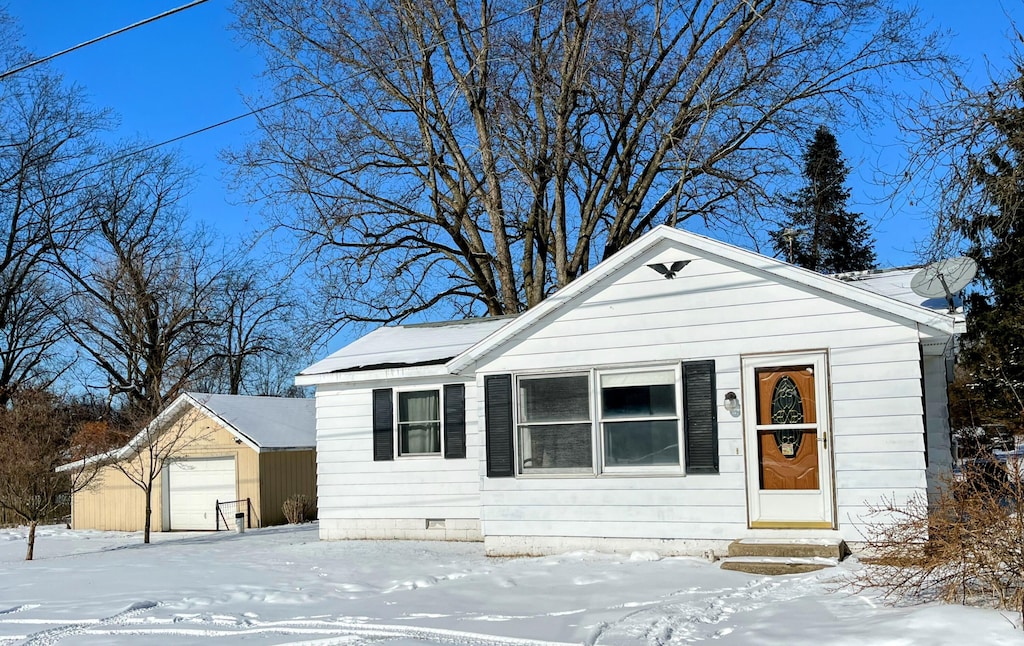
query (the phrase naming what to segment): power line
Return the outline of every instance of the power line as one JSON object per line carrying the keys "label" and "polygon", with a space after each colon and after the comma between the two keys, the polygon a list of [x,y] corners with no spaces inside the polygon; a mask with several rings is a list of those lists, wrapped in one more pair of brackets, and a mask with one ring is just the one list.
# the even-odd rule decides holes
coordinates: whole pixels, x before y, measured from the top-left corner
{"label": "power line", "polygon": [[0,80],[38,65],[49,61],[69,53],[139,27],[173,15],[207,2],[209,0],[194,0],[189,3],[137,22],[122,28],[118,29],[47,56],[37,59],[0,73]]}
{"label": "power line", "polygon": [[[206,132],[261,113],[311,95],[324,88],[316,87],[308,91],[284,98],[272,103],[252,109],[246,112],[165,140],[126,152],[80,170],[72,174],[85,173],[123,160]],[[535,9],[538,5],[530,5],[522,10],[494,20],[487,24],[476,28],[467,30],[466,34],[472,34],[521,16]],[[394,63],[405,60],[410,61],[416,61],[426,51],[417,51],[396,59]],[[369,70],[362,70],[353,73],[346,77],[336,81],[330,85],[352,80],[369,72]],[[454,39],[441,41],[430,46],[429,49],[433,49],[441,45],[453,42]]]}

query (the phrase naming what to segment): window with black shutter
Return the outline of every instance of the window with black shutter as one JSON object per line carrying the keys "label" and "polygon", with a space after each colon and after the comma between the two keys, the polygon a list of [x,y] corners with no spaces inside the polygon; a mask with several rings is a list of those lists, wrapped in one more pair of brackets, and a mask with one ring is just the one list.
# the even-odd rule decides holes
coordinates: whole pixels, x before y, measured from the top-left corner
{"label": "window with black shutter", "polygon": [[512,379],[510,374],[499,374],[484,376],[486,473],[488,477],[514,477],[513,432],[512,399]]}
{"label": "window with black shutter", "polygon": [[719,469],[715,367],[714,360],[686,362],[682,363],[683,395],[684,433],[686,449],[686,473],[697,474],[718,473]]}
{"label": "window with black shutter", "polygon": [[375,389],[372,394],[373,459],[376,461],[393,460],[394,456],[393,398],[391,389]]}
{"label": "window with black shutter", "polygon": [[465,388],[464,384],[448,384],[443,387],[444,403],[444,458],[449,459],[466,458],[466,427]]}

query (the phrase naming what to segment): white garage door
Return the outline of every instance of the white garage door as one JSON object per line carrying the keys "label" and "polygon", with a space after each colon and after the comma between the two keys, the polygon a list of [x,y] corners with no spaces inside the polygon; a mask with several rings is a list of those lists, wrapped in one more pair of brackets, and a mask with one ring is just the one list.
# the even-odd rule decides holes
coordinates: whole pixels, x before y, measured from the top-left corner
{"label": "white garage door", "polygon": [[236,490],[235,462],[233,457],[179,460],[168,463],[168,495],[170,530],[216,530],[216,502],[232,501],[237,499]]}

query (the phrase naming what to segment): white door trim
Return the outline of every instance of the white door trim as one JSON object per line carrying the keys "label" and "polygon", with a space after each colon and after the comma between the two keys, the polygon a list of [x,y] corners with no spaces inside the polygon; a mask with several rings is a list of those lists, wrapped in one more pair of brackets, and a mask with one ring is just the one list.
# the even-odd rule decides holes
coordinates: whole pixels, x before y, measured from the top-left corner
{"label": "white door trim", "polygon": [[[804,351],[802,352],[749,355],[741,357],[744,440],[749,523],[751,528],[810,529],[835,528],[835,498],[832,459],[831,391],[828,369],[828,356],[826,351]],[[761,368],[796,366],[813,366],[814,373],[819,485],[817,490],[761,491],[760,450],[757,428],[757,383],[754,370]]]}

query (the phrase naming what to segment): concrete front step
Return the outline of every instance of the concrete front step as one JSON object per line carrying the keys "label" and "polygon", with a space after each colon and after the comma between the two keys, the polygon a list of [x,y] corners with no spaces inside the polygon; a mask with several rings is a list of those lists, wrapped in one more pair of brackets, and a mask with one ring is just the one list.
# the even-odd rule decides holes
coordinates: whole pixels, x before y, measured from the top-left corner
{"label": "concrete front step", "polygon": [[721,569],[760,575],[781,575],[813,572],[838,565],[838,559],[818,557],[805,558],[791,557],[777,557],[764,556],[760,557],[730,557],[723,560],[720,565]]}
{"label": "concrete front step", "polygon": [[742,539],[733,541],[728,548],[728,557],[762,557],[785,558],[816,558],[833,559],[838,562],[851,553],[845,542],[841,539],[759,539]]}

